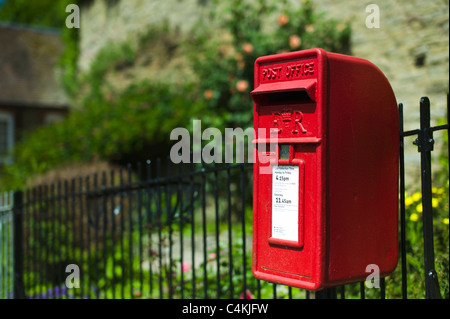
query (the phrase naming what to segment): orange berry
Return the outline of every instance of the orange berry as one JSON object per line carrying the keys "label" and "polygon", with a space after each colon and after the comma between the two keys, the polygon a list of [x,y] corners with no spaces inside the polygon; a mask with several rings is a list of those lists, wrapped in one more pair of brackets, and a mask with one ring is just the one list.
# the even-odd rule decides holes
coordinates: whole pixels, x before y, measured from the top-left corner
{"label": "orange berry", "polygon": [[249,81],[243,80],[239,80],[236,85],[236,87],[239,92],[243,92],[247,90],[249,85],[248,82]]}
{"label": "orange berry", "polygon": [[278,23],[282,26],[286,25],[287,24],[289,20],[288,16],[284,15],[286,14],[281,14],[278,18]]}
{"label": "orange berry", "polygon": [[289,39],[289,44],[292,49],[296,49],[296,48],[300,47],[301,43],[301,38],[297,35],[291,35]]}

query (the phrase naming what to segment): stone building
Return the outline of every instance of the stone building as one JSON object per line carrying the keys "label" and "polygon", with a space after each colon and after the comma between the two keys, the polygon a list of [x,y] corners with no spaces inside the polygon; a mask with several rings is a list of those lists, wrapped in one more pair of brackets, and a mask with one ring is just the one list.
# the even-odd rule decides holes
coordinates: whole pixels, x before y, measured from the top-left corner
{"label": "stone building", "polygon": [[8,152],[24,133],[31,131],[40,126],[59,120],[68,113],[69,101],[60,83],[57,64],[64,47],[59,31],[41,28],[33,28],[7,24],[0,24],[0,166],[11,161]]}

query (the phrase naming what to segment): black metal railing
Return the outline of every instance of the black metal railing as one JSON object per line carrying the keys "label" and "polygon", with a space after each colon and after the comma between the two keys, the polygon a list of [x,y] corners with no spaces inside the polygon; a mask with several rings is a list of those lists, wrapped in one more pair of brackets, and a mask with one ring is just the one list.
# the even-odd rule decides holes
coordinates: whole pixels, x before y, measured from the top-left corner
{"label": "black metal railing", "polygon": [[0,299],[9,299],[13,297],[14,279],[14,268],[13,229],[13,192],[6,192],[0,195]]}
{"label": "black metal railing", "polygon": [[[400,124],[400,194],[401,198],[400,203],[401,237],[402,267],[402,294],[403,298],[407,298],[406,265],[407,260],[406,247],[406,236],[405,197],[405,185],[404,138],[407,136],[419,136],[413,143],[418,147],[418,151],[421,155],[421,190],[422,196],[423,218],[424,263],[425,293],[426,298],[441,298],[440,290],[435,267],[434,247],[433,224],[432,185],[431,152],[434,148],[433,132],[441,130],[447,130],[448,137],[449,122],[448,95],[447,96],[447,124],[433,127],[430,126],[430,100],[426,97],[421,98],[420,103],[420,128],[415,130],[403,131],[403,105],[399,104]],[[447,148],[448,155],[450,153]]]}
{"label": "black metal railing", "polygon": [[[430,104],[427,98],[422,98],[420,104],[421,123],[419,130],[403,131],[403,106],[399,104],[400,122],[400,262],[397,268],[398,275],[381,279],[379,289],[368,289],[363,282],[327,289],[314,294],[306,290],[263,282],[255,279],[251,273],[252,207],[252,164],[209,164],[201,163],[179,164],[158,160],[71,179],[51,182],[14,193],[14,203],[8,210],[8,216],[13,216],[13,240],[9,242],[14,252],[14,298],[286,298],[385,298],[389,295],[399,298],[408,298],[408,222],[406,211],[404,147],[406,137],[417,136],[415,143],[421,155],[421,196],[423,211],[424,272],[421,277],[425,283],[425,298],[441,298],[438,274],[435,268],[433,221],[431,154],[434,146],[433,133],[440,130],[448,130],[449,124],[430,127]],[[391,286],[402,287],[399,294],[391,293]],[[12,221],[3,211],[2,220]],[[0,255],[3,266],[6,259]],[[5,297],[7,292],[1,292],[0,296]]]}

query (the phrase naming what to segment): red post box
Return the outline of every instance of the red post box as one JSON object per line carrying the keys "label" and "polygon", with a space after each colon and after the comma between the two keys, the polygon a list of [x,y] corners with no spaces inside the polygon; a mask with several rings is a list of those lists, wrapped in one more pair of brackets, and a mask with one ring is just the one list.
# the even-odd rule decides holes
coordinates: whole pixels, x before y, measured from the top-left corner
{"label": "red post box", "polygon": [[254,89],[251,93],[254,102],[255,152],[254,170],[253,237],[253,273],[256,278],[311,290],[317,290],[346,283],[365,280],[370,273],[366,271],[368,265],[376,264],[383,278],[396,268],[398,251],[398,164],[399,134],[397,106],[393,91],[387,79],[375,65],[364,59],[327,52],[321,48],[261,57],[255,61]]}

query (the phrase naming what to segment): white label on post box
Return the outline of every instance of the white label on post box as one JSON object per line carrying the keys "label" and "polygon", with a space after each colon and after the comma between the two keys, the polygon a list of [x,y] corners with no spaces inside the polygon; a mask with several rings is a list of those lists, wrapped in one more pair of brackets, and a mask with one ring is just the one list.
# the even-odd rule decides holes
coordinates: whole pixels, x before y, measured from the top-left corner
{"label": "white label on post box", "polygon": [[299,166],[273,166],[272,177],[272,238],[294,241],[298,241],[299,231],[298,221],[299,215]]}

